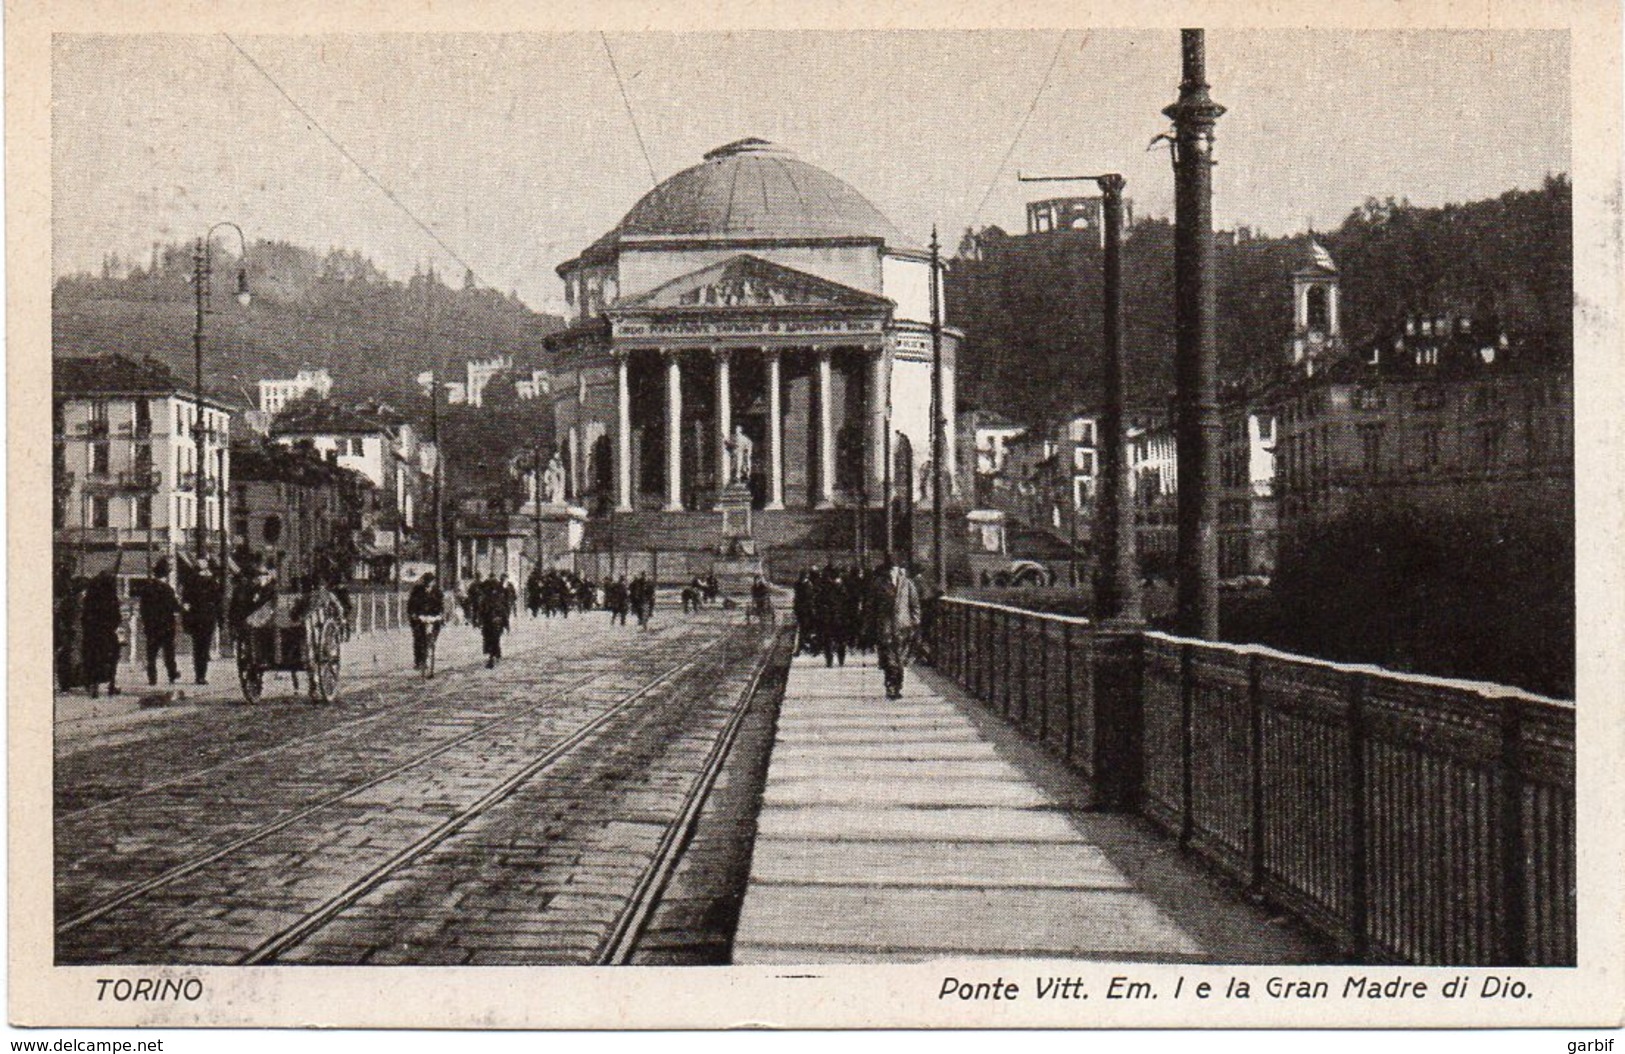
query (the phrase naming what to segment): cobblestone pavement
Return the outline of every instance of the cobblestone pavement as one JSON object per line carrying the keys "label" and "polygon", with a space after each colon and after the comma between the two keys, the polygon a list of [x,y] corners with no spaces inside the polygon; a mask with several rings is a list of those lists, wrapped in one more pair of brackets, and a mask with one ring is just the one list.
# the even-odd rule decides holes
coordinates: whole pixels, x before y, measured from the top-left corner
{"label": "cobblestone pavement", "polygon": [[[346,963],[593,962],[634,899],[765,652],[764,637],[720,612],[660,619],[649,632],[613,630],[595,619],[544,624],[532,631],[548,639],[497,667],[456,670],[434,681],[375,686],[337,707],[236,707],[160,724],[143,741],[80,751],[59,779],[56,830],[57,960],[61,963],[225,963],[247,961]],[[94,781],[95,793],[72,792],[74,766],[84,773],[139,773]],[[568,750],[582,727],[596,721],[593,733]]]}

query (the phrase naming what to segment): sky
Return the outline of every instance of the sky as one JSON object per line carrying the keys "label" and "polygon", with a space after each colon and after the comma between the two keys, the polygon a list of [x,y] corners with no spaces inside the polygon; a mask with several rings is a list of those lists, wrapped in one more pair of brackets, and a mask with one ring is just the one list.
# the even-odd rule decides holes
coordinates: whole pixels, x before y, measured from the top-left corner
{"label": "sky", "polygon": [[[849,182],[920,243],[937,224],[951,253],[966,226],[1024,229],[1024,202],[1074,192],[1070,184],[1019,184],[1015,175],[1124,172],[1137,215],[1172,216],[1172,174],[1166,149],[1146,146],[1169,125],[1161,110],[1176,99],[1180,75],[1177,31],[1026,31],[609,33],[626,103],[599,34],[252,36],[206,35],[56,36],[53,48],[53,272],[97,271],[108,252],[145,262],[152,242],[191,241],[217,220],[234,220],[253,238],[363,251],[394,278],[431,264],[457,281],[467,265],[481,282],[545,311],[564,308],[556,267],[614,225],[652,184],[700,161],[705,150],[750,135],[775,141]],[[1245,224],[1273,235],[1335,226],[1367,197],[1403,197],[1423,206],[1487,198],[1570,169],[1569,38],[1561,32],[1209,31],[1208,80],[1227,113],[1217,123],[1214,220],[1221,229]]]}

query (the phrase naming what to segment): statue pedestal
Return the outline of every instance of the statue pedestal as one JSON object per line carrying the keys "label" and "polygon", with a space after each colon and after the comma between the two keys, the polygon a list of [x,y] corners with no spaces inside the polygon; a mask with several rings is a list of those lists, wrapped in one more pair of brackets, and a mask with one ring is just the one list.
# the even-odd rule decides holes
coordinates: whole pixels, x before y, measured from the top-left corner
{"label": "statue pedestal", "polygon": [[728,593],[746,593],[755,576],[763,572],[763,562],[757,551],[752,532],[753,497],[749,487],[745,483],[736,481],[725,488],[718,496],[717,507],[723,518],[723,538],[714,572]]}
{"label": "statue pedestal", "polygon": [[719,493],[716,508],[722,515],[722,533],[725,540],[750,540],[753,535],[752,513],[753,509],[753,499],[749,486],[737,481],[730,484]]}

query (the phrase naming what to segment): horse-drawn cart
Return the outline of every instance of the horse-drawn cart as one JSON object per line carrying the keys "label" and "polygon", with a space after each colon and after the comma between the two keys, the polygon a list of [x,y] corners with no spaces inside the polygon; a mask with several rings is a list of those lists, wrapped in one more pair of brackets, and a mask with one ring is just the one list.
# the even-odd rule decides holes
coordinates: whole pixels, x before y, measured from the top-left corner
{"label": "horse-drawn cart", "polygon": [[285,672],[292,675],[294,690],[299,691],[299,673],[307,674],[309,698],[326,704],[337,700],[342,642],[346,635],[346,617],[341,603],[333,593],[320,586],[309,593],[272,597],[256,607],[236,628],[236,663],[243,695],[250,704],[262,698],[266,672]]}

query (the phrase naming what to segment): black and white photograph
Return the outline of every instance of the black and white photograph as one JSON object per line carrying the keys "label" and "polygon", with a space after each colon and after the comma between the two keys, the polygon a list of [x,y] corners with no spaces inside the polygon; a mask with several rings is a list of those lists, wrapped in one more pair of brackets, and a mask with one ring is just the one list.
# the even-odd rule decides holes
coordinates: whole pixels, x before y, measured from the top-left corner
{"label": "black and white photograph", "polygon": [[[1619,478],[1618,406],[1619,102],[1587,100],[1580,85],[1618,85],[1618,6],[1594,4],[1605,40],[1581,42],[1582,5],[1546,24],[1373,24],[1311,18],[1053,25],[630,24],[412,25],[135,20],[36,27],[38,253],[9,252],[13,324],[31,309],[32,408],[12,421],[12,674],[12,1023],[410,1027],[978,1026],[1619,1024],[1620,987],[1579,994],[1620,951],[1618,882],[1588,878],[1620,835],[1598,795],[1618,792]],[[468,983],[575,992],[546,1008],[426,995]],[[370,994],[322,1004],[330,984]]]}

